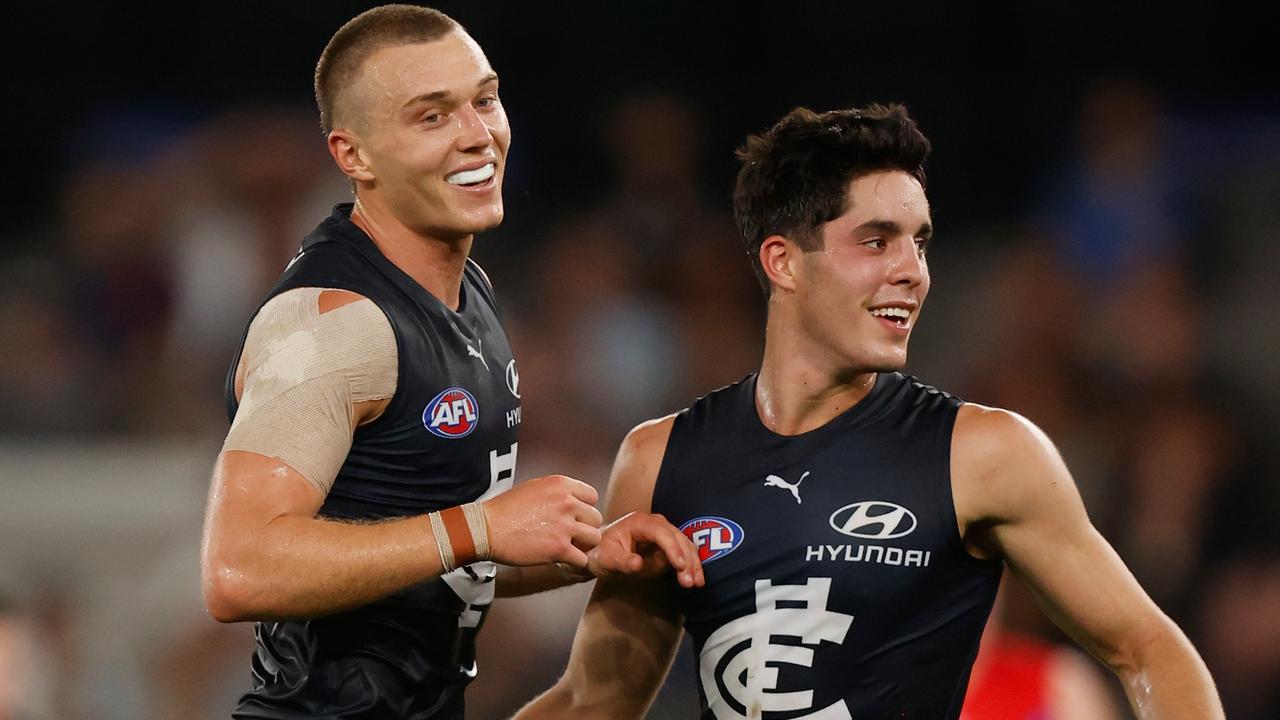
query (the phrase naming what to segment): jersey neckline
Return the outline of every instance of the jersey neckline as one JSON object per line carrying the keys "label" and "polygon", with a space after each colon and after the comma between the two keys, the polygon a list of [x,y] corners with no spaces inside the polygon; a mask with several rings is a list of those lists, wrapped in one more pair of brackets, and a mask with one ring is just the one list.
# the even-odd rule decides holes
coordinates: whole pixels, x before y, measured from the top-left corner
{"label": "jersey neckline", "polygon": [[[463,282],[460,283],[459,302],[457,310],[451,308],[439,298],[430,292],[383,254],[370,236],[350,219],[354,203],[342,203],[335,206],[331,217],[335,220],[336,229],[343,238],[351,243],[353,247],[372,262],[396,283],[405,287],[409,293],[428,306],[437,308],[448,317],[461,321],[468,307],[470,300],[465,277],[466,272],[464,263]],[[470,262],[469,257],[465,262]]]}
{"label": "jersey neckline", "polygon": [[740,401],[744,406],[744,421],[748,431],[773,441],[796,441],[807,440],[845,429],[869,418],[874,417],[875,411],[883,407],[889,394],[887,389],[895,373],[878,372],[872,387],[864,397],[836,416],[822,425],[802,433],[791,435],[777,433],[767,427],[760,418],[756,403],[756,389],[759,372],[751,374],[743,384],[745,392],[740,393]]}

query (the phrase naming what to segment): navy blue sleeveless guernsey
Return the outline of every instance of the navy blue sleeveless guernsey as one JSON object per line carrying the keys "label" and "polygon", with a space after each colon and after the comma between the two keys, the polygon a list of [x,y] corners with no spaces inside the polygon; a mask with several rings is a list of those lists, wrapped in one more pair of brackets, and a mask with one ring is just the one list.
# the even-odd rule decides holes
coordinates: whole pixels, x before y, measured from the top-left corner
{"label": "navy blue sleeveless guernsey", "polygon": [[697,655],[703,718],[779,720],[937,720],[958,718],[977,647],[998,586],[1002,563],[976,559],[967,553],[959,535],[950,486],[950,443],[959,400],[898,373],[883,373],[865,398],[824,426],[797,436],[779,436],[762,426],[755,406],[755,375],[703,397],[675,417],[651,505],[698,544],[706,575],[706,587],[675,592]]}
{"label": "navy blue sleeveless guernsey", "polygon": [[[515,468],[520,407],[518,376],[487,279],[475,264],[467,260],[457,312],[447,307],[384,257],[369,237],[350,221],[351,204],[341,205],[305,239],[300,252],[264,301],[295,287],[345,288],[371,299],[389,319],[398,348],[398,386],[383,415],[355,431],[353,445],[319,513],[326,518],[365,521],[419,515],[496,494],[511,486]],[[257,623],[251,689],[241,700],[234,718],[463,718],[463,689],[475,675],[474,641],[493,596],[494,564],[482,561],[360,608],[312,620]],[[226,387],[230,415],[236,411],[233,363]]]}

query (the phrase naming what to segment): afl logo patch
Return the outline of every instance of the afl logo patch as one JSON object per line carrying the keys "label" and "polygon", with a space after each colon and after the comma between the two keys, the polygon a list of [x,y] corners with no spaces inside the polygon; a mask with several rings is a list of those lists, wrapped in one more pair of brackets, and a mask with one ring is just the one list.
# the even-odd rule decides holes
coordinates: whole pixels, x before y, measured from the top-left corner
{"label": "afl logo patch", "polygon": [[458,387],[451,387],[441,392],[427,405],[422,418],[424,426],[433,434],[442,438],[455,439],[465,437],[473,432],[478,424],[478,405],[473,395],[465,389]]}
{"label": "afl logo patch", "polygon": [[687,521],[679,528],[694,544],[698,549],[700,561],[704,564],[725,556],[742,544],[744,533],[742,527],[733,521],[722,517],[704,516]]}

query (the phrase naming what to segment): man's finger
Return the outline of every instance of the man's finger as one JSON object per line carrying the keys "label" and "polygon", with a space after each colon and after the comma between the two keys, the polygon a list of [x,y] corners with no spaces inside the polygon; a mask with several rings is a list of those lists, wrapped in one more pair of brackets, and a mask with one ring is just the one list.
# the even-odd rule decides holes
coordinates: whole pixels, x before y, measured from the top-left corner
{"label": "man's finger", "polygon": [[684,570],[690,566],[688,547],[692,545],[684,535],[666,523],[655,520],[644,523],[635,523],[632,534],[634,539],[647,541],[658,545],[666,557],[669,564],[678,570]]}
{"label": "man's finger", "polygon": [[588,568],[588,556],[581,550],[574,546],[570,547],[558,560],[558,561],[577,568]]}
{"label": "man's finger", "polygon": [[584,482],[573,479],[569,479],[569,488],[572,494],[580,500],[590,505],[595,506],[598,502],[599,498],[598,493],[594,487]]}
{"label": "man's finger", "polygon": [[678,574],[678,578],[681,584],[686,587],[699,587],[704,585],[705,581],[697,547],[681,532],[673,527],[669,527],[667,531],[672,534],[674,541],[684,554],[685,562]]}
{"label": "man's finger", "polygon": [[602,538],[601,531],[597,528],[585,523],[578,522],[573,525],[571,532],[571,541],[574,546],[582,551],[589,551],[599,545]]}
{"label": "man's finger", "polygon": [[596,527],[600,527],[603,523],[603,517],[597,508],[582,501],[575,511],[575,519],[580,522]]}
{"label": "man's finger", "polygon": [[597,555],[600,568],[605,574],[619,573],[630,574],[641,572],[644,568],[644,558],[638,554],[615,548],[610,544],[611,552],[602,547],[602,551]]}

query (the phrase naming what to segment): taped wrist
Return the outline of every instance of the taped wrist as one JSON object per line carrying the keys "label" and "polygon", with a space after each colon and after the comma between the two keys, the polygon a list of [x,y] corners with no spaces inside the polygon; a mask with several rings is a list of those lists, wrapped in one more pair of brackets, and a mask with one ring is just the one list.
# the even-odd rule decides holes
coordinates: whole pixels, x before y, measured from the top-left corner
{"label": "taped wrist", "polygon": [[428,517],[439,552],[444,573],[478,561],[490,560],[491,554],[486,517],[478,502],[471,502],[464,505],[430,513]]}

